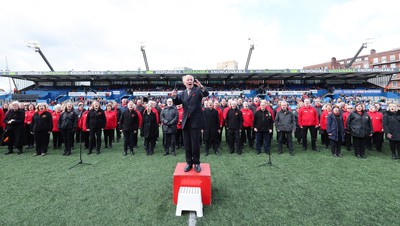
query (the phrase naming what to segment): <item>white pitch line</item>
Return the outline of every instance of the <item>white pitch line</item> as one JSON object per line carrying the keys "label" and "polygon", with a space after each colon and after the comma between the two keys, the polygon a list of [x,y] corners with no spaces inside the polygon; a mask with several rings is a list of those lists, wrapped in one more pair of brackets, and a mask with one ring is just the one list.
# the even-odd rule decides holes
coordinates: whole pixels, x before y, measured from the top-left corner
{"label": "white pitch line", "polygon": [[196,221],[197,223],[196,218],[196,213],[193,211],[192,210],[189,214],[189,218],[188,223],[189,226],[196,226]]}

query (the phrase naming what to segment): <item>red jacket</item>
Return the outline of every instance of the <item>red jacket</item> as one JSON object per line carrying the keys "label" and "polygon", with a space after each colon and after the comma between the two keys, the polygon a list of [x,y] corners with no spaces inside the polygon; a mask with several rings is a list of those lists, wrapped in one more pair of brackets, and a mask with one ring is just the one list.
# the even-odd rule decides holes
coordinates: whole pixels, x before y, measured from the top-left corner
{"label": "red jacket", "polygon": [[116,111],[110,110],[111,111],[105,110],[107,111],[104,111],[106,119],[106,124],[104,130],[112,130],[116,128],[117,124],[117,120]]}
{"label": "red jacket", "polygon": [[158,127],[160,123],[159,117],[159,114],[156,108],[152,108],[152,112],[155,113],[156,117],[157,125]]}
{"label": "red jacket", "polygon": [[137,128],[141,128],[142,124],[142,115],[140,111],[136,109],[135,110],[138,115],[138,123],[139,127]]}
{"label": "red jacket", "polygon": [[320,119],[320,127],[322,130],[326,130],[327,128],[327,120],[328,116],[331,112],[326,111],[325,109],[321,114]]}
{"label": "red jacket", "polygon": [[3,109],[1,107],[0,109],[0,127],[4,129],[5,129],[5,125],[3,121],[5,116],[4,113]]}
{"label": "red jacket", "polygon": [[178,116],[179,114],[178,119],[177,129],[182,129],[182,125],[181,122],[182,124],[183,112],[183,108],[179,108],[181,109],[178,109]]}
{"label": "red jacket", "polygon": [[213,108],[218,111],[219,120],[220,124],[220,128],[222,128],[223,127],[224,119],[222,110],[219,108]]}
{"label": "red jacket", "polygon": [[346,111],[342,114],[344,126],[344,129],[346,129],[346,127],[347,119],[350,113],[349,111]]}
{"label": "red jacket", "polygon": [[246,128],[253,127],[253,123],[254,117],[253,113],[251,109],[243,109],[245,108],[241,109],[242,114],[243,118],[243,127]]}
{"label": "red jacket", "polygon": [[316,126],[319,124],[318,119],[318,114],[315,108],[311,106],[305,107],[307,106],[304,106],[300,108],[298,114],[298,123],[300,127],[305,126]]}
{"label": "red jacket", "polygon": [[227,114],[227,112],[232,108],[230,107],[226,107],[225,109],[224,107],[223,114],[223,118],[225,121]]}
{"label": "red jacket", "polygon": [[373,112],[369,111],[368,114],[371,117],[373,130],[374,133],[382,133],[383,131],[383,122],[382,124],[383,117],[382,113],[378,112]]}
{"label": "red jacket", "polygon": [[61,112],[58,112],[58,113],[55,111],[54,111],[50,114],[52,115],[53,127],[52,132],[59,132],[58,123],[59,118],[61,114]]}
{"label": "red jacket", "polygon": [[27,110],[26,112],[25,110],[25,118],[24,123],[25,125],[29,124],[29,126],[32,122],[33,116],[35,114],[35,110],[30,110],[32,111]]}
{"label": "red jacket", "polygon": [[87,120],[87,116],[89,111],[88,110],[84,112],[83,112],[79,120],[78,124],[78,128],[82,130],[80,131],[86,132],[87,130],[86,122]]}

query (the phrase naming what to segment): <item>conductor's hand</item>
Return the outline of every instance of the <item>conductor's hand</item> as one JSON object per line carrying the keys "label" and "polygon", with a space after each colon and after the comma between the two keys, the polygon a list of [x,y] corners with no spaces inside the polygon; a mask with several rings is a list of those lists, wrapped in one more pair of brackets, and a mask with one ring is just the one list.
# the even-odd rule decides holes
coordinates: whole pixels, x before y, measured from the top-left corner
{"label": "conductor's hand", "polygon": [[171,94],[171,95],[174,99],[177,95],[177,91],[178,90],[174,89]]}
{"label": "conductor's hand", "polygon": [[194,84],[198,87],[203,88],[203,86],[198,79],[195,79]]}

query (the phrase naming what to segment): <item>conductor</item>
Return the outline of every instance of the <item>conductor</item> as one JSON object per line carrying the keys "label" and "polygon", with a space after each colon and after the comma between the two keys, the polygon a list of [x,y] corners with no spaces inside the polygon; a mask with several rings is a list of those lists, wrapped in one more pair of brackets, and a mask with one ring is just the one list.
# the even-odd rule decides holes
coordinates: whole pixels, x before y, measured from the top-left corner
{"label": "conductor", "polygon": [[[181,78],[186,89],[178,94],[176,89],[173,90],[172,95],[173,101],[175,105],[182,104],[184,109],[182,119],[182,124],[184,144],[186,160],[187,165],[185,166],[184,171],[187,172],[191,170],[194,163],[194,168],[196,172],[201,172],[200,161],[200,142],[201,130],[205,124],[204,121],[202,107],[201,103],[203,97],[207,97],[209,93],[205,87],[196,79],[191,75],[186,75]],[[195,84],[198,87],[194,87]]]}

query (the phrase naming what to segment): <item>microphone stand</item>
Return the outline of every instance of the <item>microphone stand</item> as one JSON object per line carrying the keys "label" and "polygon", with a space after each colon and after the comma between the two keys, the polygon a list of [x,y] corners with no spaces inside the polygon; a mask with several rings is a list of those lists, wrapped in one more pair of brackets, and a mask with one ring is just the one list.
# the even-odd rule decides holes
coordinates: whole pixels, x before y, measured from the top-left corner
{"label": "microphone stand", "polygon": [[268,153],[268,158],[267,162],[259,165],[258,167],[264,166],[268,166],[272,167],[272,166],[276,168],[280,169],[280,168],[272,163],[271,158],[271,152]]}
{"label": "microphone stand", "polygon": [[[82,146],[84,141],[83,140],[83,133],[81,133],[80,145],[79,158],[79,162],[71,167],[70,166],[69,170],[79,165],[93,165],[89,163],[84,163],[82,159]],[[84,87],[85,97],[85,101],[87,101],[87,94],[88,90],[85,88]],[[90,87],[89,90],[91,90]],[[84,112],[80,113],[83,114],[83,113]],[[82,115],[81,116],[82,118]]]}

